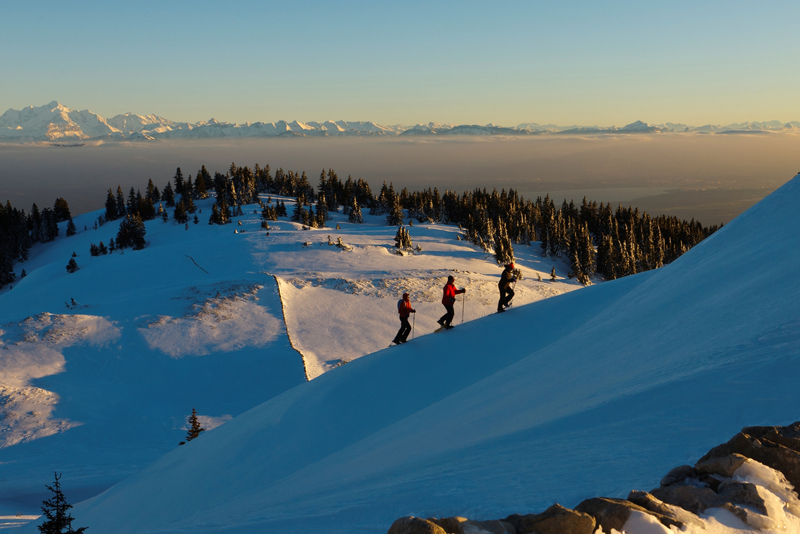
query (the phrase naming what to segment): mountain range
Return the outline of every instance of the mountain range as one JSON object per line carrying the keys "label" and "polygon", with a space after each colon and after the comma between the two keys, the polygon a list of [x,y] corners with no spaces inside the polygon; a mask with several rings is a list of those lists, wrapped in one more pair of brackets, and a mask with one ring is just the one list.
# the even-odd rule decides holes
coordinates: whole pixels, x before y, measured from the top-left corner
{"label": "mountain range", "polygon": [[697,127],[679,123],[651,124],[639,121],[623,126],[560,126],[551,124],[523,123],[513,126],[452,124],[431,122],[412,126],[376,124],[370,121],[293,121],[230,123],[211,119],[194,123],[178,122],[156,115],[121,114],[107,119],[87,109],[80,111],[69,108],[56,101],[39,107],[29,106],[20,110],[8,109],[0,118],[0,142],[28,143],[34,142],[78,143],[88,141],[110,141],[175,139],[348,136],[397,136],[484,135],[521,136],[556,134],[644,134],[676,132],[706,134],[746,134],[800,131],[800,121],[781,122],[777,121],[735,123],[726,125],[705,125]]}

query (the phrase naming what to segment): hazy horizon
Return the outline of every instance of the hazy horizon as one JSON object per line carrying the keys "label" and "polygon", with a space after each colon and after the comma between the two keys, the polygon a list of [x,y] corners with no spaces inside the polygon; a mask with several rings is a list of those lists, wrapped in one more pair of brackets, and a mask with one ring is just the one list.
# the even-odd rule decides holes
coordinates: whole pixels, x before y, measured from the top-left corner
{"label": "hazy horizon", "polygon": [[180,166],[185,176],[192,175],[204,164],[210,172],[226,172],[233,160],[238,166],[270,165],[273,175],[277,168],[306,173],[315,187],[322,168],[333,168],[341,178],[364,178],[376,192],[384,181],[410,190],[434,187],[462,192],[477,187],[489,189],[514,188],[527,198],[548,194],[557,202],[583,199],[632,205],[655,215],[666,214],[700,221],[706,225],[726,223],[798,173],[800,138],[792,135],[740,136],[666,136],[562,137],[513,138],[505,137],[464,137],[415,139],[385,138],[262,139],[167,141],[74,147],[0,145],[0,200],[29,211],[33,201],[40,207],[51,206],[57,196],[66,198],[74,214],[103,208],[107,188],[144,189],[150,178],[161,190]]}

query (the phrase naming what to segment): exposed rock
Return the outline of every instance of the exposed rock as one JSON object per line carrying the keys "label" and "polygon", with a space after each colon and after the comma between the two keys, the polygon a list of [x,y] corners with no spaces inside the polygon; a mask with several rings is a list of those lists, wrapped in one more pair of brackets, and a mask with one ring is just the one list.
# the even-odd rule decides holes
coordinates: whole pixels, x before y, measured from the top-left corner
{"label": "exposed rock", "polygon": [[688,485],[670,485],[672,486],[656,488],[650,492],[653,496],[665,503],[680,507],[694,514],[699,514],[707,508],[713,506],[716,502],[717,494],[711,489],[707,487],[700,487]]}
{"label": "exposed rock", "polygon": [[517,531],[512,524],[498,519],[497,520],[487,521],[467,521],[464,525],[464,534],[482,534],[487,531],[490,534],[517,534]]}
{"label": "exposed rock", "polygon": [[456,517],[440,518],[428,518],[427,520],[440,526],[447,534],[463,534],[463,523],[468,521],[466,518],[457,516]]}
{"label": "exposed rock", "polygon": [[626,500],[607,498],[592,498],[584,501],[579,504],[575,510],[588,514],[595,518],[597,525],[602,527],[604,532],[610,532],[612,528],[622,532],[623,526],[630,516],[632,510],[638,511],[657,518],[664,526],[676,525],[680,529],[684,524],[674,519],[655,512],[650,511],[630,501]]}
{"label": "exposed rock", "polygon": [[697,474],[693,467],[687,465],[683,465],[671,469],[667,475],[662,479],[660,484],[662,487],[669,486],[673,484],[681,482],[687,478],[696,478]]}
{"label": "exposed rock", "polygon": [[507,522],[499,520],[481,521],[474,521],[470,520],[462,524],[464,534],[516,534],[516,530],[514,526]]}
{"label": "exposed rock", "polygon": [[732,480],[724,480],[720,486],[717,498],[720,502],[729,502],[738,505],[745,505],[750,506],[763,515],[767,515],[767,509],[764,501],[759,494],[755,485],[750,483]]}
{"label": "exposed rock", "polygon": [[444,530],[439,525],[427,520],[410,516],[412,517],[403,517],[396,520],[388,530],[388,534],[446,534]]}
{"label": "exposed rock", "polygon": [[427,521],[434,523],[442,528],[448,534],[517,534],[513,525],[505,521],[500,520],[480,521],[469,520],[465,518],[456,516],[457,517],[439,518],[428,518]]}
{"label": "exposed rock", "polygon": [[749,459],[741,454],[735,453],[727,456],[711,458],[703,462],[698,462],[695,466],[695,470],[700,473],[711,474],[715,474],[727,478],[732,478],[735,471]]}
{"label": "exposed rock", "polygon": [[540,514],[514,515],[508,517],[504,520],[512,525],[516,530],[517,534],[561,534],[565,533],[576,534],[591,534],[595,531],[596,523],[595,519],[590,515],[566,508],[556,503]]}
{"label": "exposed rock", "polygon": [[[758,438],[743,432],[739,433],[726,443],[714,448],[697,462],[702,463],[712,458],[726,457],[732,454],[737,453],[745,456],[783,473],[789,482],[796,488],[800,488],[800,452],[796,449],[800,447],[800,442],[795,442],[793,436],[797,422],[782,433],[782,427],[752,427],[747,430],[757,429],[762,437]],[[787,446],[772,440],[778,440],[791,446]]]}
{"label": "exposed rock", "polygon": [[718,507],[729,511],[735,515],[744,522],[749,524],[748,521],[748,514],[746,510],[742,508],[731,503],[723,503]]}
{"label": "exposed rock", "polygon": [[782,427],[771,426],[761,427],[746,427],[742,429],[742,432],[759,439],[764,438],[794,450],[800,453],[800,420],[790,425]]}
{"label": "exposed rock", "polygon": [[675,467],[662,479],[660,487],[649,492],[632,491],[626,500],[603,498],[586,499],[572,511],[556,503],[541,514],[513,515],[499,521],[475,521],[460,517],[420,519],[412,517],[398,519],[389,530],[389,534],[592,534],[599,525],[606,533],[614,529],[620,532],[634,510],[654,517],[668,528],[674,526],[683,531],[687,526],[704,528],[705,524],[698,516],[710,508],[721,508],[727,510],[755,529],[773,529],[779,526],[769,515],[764,499],[759,495],[757,486],[751,483],[732,479],[736,471],[750,459],[783,473],[787,481],[796,488],[800,488],[800,421],[786,427],[746,427],[729,441],[714,448],[701,458],[694,467],[687,465]]}
{"label": "exposed rock", "polygon": [[680,507],[689,512],[698,515],[709,508],[723,508],[733,513],[738,517],[749,524],[748,513],[742,505],[751,507],[763,515],[767,514],[765,503],[758,493],[755,485],[745,482],[726,479],[719,486],[719,493],[715,493],[711,488],[686,485],[675,485],[657,488],[652,491],[652,496],[668,504]]}
{"label": "exposed rock", "polygon": [[634,490],[628,495],[628,500],[650,511],[667,517],[675,521],[675,524],[682,528],[680,525],[689,525],[699,527],[704,527],[703,522],[694,514],[680,507],[662,502],[651,494],[646,492]]}

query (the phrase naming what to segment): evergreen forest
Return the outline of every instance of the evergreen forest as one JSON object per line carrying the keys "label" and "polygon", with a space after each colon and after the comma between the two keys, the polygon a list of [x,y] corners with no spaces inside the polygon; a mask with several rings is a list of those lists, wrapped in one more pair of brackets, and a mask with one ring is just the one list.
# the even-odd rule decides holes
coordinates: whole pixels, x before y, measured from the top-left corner
{"label": "evergreen forest", "polygon": [[[613,279],[661,267],[671,262],[719,228],[705,227],[695,220],[687,221],[664,215],[653,217],[632,207],[613,206],[584,199],[580,205],[564,200],[559,206],[548,196],[532,200],[523,198],[515,191],[477,189],[460,193],[448,190],[441,194],[437,188],[410,192],[405,187],[399,192],[385,182],[375,194],[365,180],[340,179],[332,169],[321,171],[316,189],[305,174],[277,169],[273,175],[269,166],[240,167],[232,163],[226,174],[215,172],[213,178],[204,165],[194,176],[184,177],[180,167],[161,191],[150,180],[144,193],[131,188],[126,196],[120,186],[107,192],[104,212],[93,225],[96,229],[111,221],[120,220],[119,229],[106,243],[91,244],[90,255],[101,255],[129,247],[135,250],[145,247],[145,221],[159,218],[188,226],[192,214],[194,225],[199,222],[194,200],[207,198],[212,190],[217,197],[207,224],[226,224],[242,213],[242,205],[261,204],[262,227],[268,228],[268,222],[287,217],[310,228],[325,227],[331,212],[342,213],[353,223],[363,223],[362,208],[372,215],[385,216],[387,225],[402,226],[406,214],[419,222],[459,225],[469,241],[491,253],[499,264],[514,262],[514,246],[538,244],[543,257],[563,258],[570,263],[570,275],[585,285],[598,275],[606,279]],[[59,234],[58,222],[67,221],[66,236],[74,235],[76,231],[66,200],[58,197],[53,207],[40,210],[35,203],[29,213],[12,206],[9,201],[0,206],[0,288],[15,281],[14,263],[26,261],[33,243],[53,241]],[[297,199],[291,216],[280,199],[272,200],[272,194]],[[266,203],[261,200],[260,194],[270,195]]]}

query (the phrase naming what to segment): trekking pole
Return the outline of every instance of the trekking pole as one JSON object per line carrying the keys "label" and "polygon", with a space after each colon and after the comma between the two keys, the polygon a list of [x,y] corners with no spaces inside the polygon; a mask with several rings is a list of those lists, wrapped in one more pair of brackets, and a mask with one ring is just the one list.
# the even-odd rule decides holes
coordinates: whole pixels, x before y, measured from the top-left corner
{"label": "trekking pole", "polygon": [[464,321],[464,313],[466,297],[466,293],[465,292],[462,301],[462,324]]}
{"label": "trekking pole", "polygon": [[412,340],[414,339],[415,325],[415,323],[416,313],[413,314],[412,325]]}

